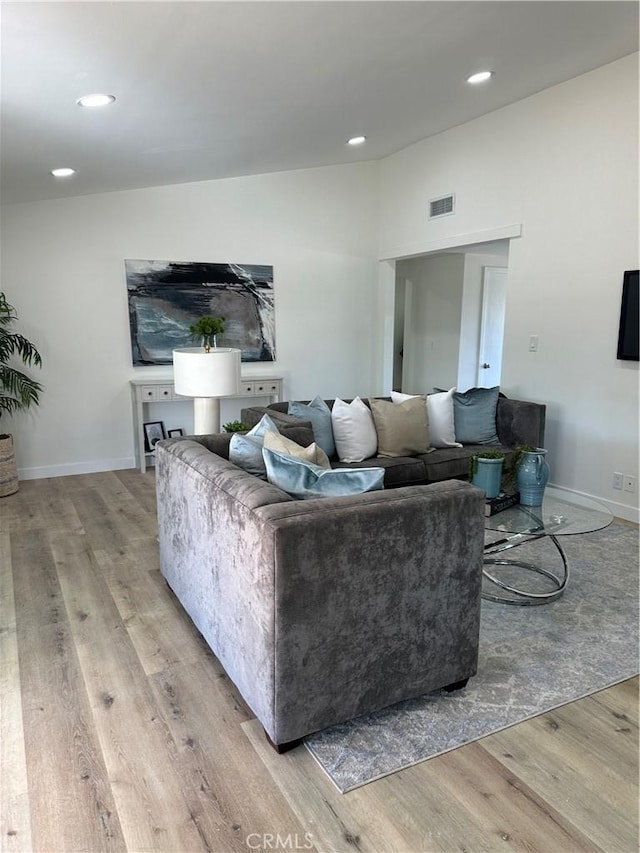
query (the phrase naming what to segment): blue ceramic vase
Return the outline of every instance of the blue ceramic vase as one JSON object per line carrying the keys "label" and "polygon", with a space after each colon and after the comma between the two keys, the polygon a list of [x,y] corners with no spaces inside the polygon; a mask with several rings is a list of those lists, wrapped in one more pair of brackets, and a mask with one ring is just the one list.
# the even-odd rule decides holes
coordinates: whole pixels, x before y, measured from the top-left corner
{"label": "blue ceramic vase", "polygon": [[524,452],[516,476],[517,485],[520,495],[520,504],[530,506],[538,506],[542,504],[545,487],[549,478],[549,467],[545,458],[547,451],[538,447],[535,451]]}
{"label": "blue ceramic vase", "polygon": [[477,469],[472,476],[472,484],[484,490],[485,490],[487,499],[497,497],[500,491],[503,465],[504,460],[501,458],[495,459],[478,457],[476,460]]}

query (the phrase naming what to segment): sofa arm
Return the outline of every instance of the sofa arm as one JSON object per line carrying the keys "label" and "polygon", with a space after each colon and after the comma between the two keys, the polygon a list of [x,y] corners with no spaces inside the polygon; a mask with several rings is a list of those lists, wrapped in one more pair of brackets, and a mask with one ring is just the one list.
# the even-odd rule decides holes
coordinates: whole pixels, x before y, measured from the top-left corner
{"label": "sofa arm", "polygon": [[507,447],[515,447],[519,445],[531,445],[535,447],[544,447],[546,405],[500,397],[498,401],[496,418],[498,435],[501,444]]}
{"label": "sofa arm", "polygon": [[275,617],[273,686],[271,716],[261,720],[273,742],[281,744],[318,729],[463,680],[476,673],[479,634],[484,523],[484,493],[469,484],[449,481],[347,497],[305,500],[257,508],[264,540],[273,542],[274,576],[273,604]]}

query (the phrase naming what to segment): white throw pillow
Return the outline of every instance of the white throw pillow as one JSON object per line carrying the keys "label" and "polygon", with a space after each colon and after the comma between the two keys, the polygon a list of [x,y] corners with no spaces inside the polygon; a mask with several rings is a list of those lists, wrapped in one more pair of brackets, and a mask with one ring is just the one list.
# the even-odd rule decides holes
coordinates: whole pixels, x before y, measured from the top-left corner
{"label": "white throw pillow", "polygon": [[377,455],[377,435],[372,414],[368,406],[357,396],[351,403],[347,403],[339,398],[335,400],[331,413],[332,426],[337,453],[341,462],[359,462]]}
{"label": "white throw pillow", "polygon": [[[435,393],[428,395],[426,404],[429,424],[429,435],[430,443],[434,448],[455,447],[463,447],[460,443],[456,441],[454,423],[453,396],[456,390],[455,386],[448,391]],[[417,395],[409,395],[391,391],[392,402],[399,403]]]}

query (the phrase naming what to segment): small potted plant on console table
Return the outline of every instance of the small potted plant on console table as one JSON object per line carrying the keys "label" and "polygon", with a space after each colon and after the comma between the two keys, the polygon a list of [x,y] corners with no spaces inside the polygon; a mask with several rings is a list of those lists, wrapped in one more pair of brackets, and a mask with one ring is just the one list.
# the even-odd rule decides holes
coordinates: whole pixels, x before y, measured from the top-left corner
{"label": "small potted plant on console table", "polygon": [[225,324],[226,318],[221,316],[205,315],[189,326],[189,331],[193,338],[201,341],[203,347],[207,353],[210,352],[211,346],[217,347],[217,335],[223,334],[225,330]]}

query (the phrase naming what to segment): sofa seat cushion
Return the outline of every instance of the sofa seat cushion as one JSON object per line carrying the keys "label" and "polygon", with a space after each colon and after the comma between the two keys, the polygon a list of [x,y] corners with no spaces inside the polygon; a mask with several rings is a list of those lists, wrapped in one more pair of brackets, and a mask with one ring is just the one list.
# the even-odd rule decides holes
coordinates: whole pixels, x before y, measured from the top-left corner
{"label": "sofa seat cushion", "polygon": [[[425,483],[427,478],[425,466],[422,457],[415,457],[376,457],[353,463],[345,463],[332,460],[331,463],[333,468],[360,468],[379,467],[384,469],[384,488],[392,488]],[[426,454],[424,458],[428,458],[431,454]]]}

